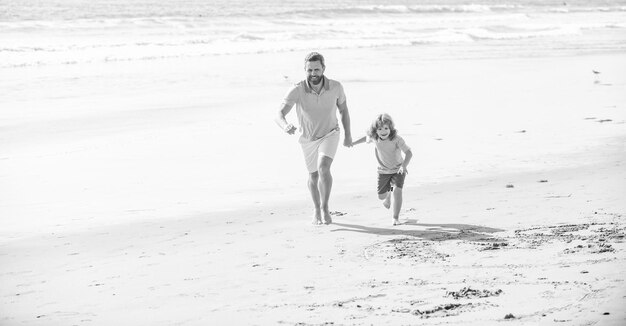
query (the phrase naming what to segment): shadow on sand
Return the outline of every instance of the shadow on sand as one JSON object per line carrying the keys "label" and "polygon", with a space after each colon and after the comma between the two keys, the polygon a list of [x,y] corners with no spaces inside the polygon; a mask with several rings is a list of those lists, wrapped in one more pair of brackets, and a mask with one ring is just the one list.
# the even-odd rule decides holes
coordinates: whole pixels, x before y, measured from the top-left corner
{"label": "shadow on sand", "polygon": [[[410,219],[398,226],[387,228],[365,226],[353,224],[339,223],[333,223],[334,226],[342,227],[331,231],[332,232],[355,232],[386,236],[394,236],[398,235],[418,238],[426,240],[436,241],[455,240],[484,241],[488,241],[493,239],[492,233],[501,232],[505,230],[490,227],[461,224],[429,224],[417,223],[417,221]],[[408,226],[414,226],[418,228],[413,230],[405,228]]]}

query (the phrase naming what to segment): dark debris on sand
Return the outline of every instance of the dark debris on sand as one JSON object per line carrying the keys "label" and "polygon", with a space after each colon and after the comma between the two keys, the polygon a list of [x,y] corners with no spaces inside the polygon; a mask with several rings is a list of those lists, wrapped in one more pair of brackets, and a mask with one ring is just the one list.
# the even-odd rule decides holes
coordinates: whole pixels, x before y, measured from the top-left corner
{"label": "dark debris on sand", "polygon": [[452,297],[457,300],[463,298],[484,298],[488,297],[497,296],[504,292],[500,288],[494,291],[486,290],[481,290],[473,289],[470,287],[465,287],[458,291],[448,291],[446,295]]}
{"label": "dark debris on sand", "polygon": [[424,241],[412,239],[403,238],[401,239],[394,239],[386,242],[383,250],[387,252],[387,259],[392,259],[407,258],[422,261],[431,261],[435,262],[444,261],[450,256],[447,254],[438,252],[431,248],[433,243]]}
{"label": "dark debris on sand", "polygon": [[420,316],[420,318],[445,317],[450,316],[457,315],[461,312],[459,310],[463,308],[470,308],[475,305],[472,303],[465,304],[451,303],[435,306],[434,308],[425,310],[421,310],[417,309],[412,312],[413,315]]}
{"label": "dark debris on sand", "polygon": [[621,242],[624,238],[626,234],[626,227],[620,225],[616,223],[586,223],[582,224],[574,224],[536,227],[524,229],[515,230],[515,238],[520,240],[526,243],[532,247],[535,247],[547,242],[557,240],[576,244],[571,248],[565,249],[564,253],[576,253],[584,250],[591,253],[597,253],[614,252],[615,250],[610,242]]}
{"label": "dark debris on sand", "polygon": [[498,250],[500,249],[508,246],[508,243],[504,242],[487,242],[485,243],[477,243],[482,247],[478,250],[482,251],[491,250]]}

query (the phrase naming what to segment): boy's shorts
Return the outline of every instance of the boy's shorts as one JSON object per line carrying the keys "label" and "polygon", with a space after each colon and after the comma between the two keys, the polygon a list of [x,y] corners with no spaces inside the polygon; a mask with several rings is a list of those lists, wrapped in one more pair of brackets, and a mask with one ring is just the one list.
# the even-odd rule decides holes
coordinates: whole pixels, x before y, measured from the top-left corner
{"label": "boy's shorts", "polygon": [[396,173],[394,174],[378,174],[378,194],[384,194],[390,191],[392,184],[399,188],[403,188],[405,178],[405,174],[400,174]]}
{"label": "boy's shorts", "polygon": [[300,139],[299,141],[301,145],[305,160],[308,172],[313,173],[318,171],[318,158],[321,156],[327,156],[333,159],[337,151],[340,138],[340,134],[338,129],[335,129],[323,137],[317,140],[311,141],[304,139]]}

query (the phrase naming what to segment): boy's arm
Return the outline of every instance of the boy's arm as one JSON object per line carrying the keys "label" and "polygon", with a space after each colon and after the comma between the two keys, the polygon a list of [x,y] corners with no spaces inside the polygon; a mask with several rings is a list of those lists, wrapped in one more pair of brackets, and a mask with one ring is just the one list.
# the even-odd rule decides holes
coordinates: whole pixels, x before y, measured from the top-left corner
{"label": "boy's arm", "polygon": [[350,124],[350,117],[347,105],[347,101],[345,101],[341,104],[337,104],[341,117],[342,124],[344,129],[344,146],[349,147],[351,147],[353,143],[352,140]]}
{"label": "boy's arm", "polygon": [[281,107],[275,120],[276,124],[287,133],[290,134],[294,134],[297,128],[290,123],[288,123],[285,117],[291,110],[292,109],[294,104],[283,103]]}
{"label": "boy's arm", "polygon": [[366,140],[366,136],[364,136],[360,138],[352,143],[352,146],[354,146],[365,142]]}
{"label": "boy's arm", "polygon": [[399,174],[403,174],[408,173],[407,167],[412,157],[412,153],[410,149],[404,152],[405,156],[403,163],[398,172]]}

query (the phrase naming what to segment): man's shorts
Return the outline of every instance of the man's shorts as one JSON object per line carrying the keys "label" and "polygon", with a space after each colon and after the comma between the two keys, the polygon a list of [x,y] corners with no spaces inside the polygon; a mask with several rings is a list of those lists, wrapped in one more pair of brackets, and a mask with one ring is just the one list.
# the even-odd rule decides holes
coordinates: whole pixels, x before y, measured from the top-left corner
{"label": "man's shorts", "polygon": [[390,191],[392,184],[399,188],[403,188],[405,178],[405,174],[400,174],[396,173],[394,174],[378,174],[378,194],[384,194]]}
{"label": "man's shorts", "polygon": [[318,171],[318,159],[322,156],[327,156],[333,159],[337,151],[340,138],[340,133],[338,129],[335,129],[318,140],[311,141],[301,138],[299,141],[301,145],[307,169],[310,174]]}

